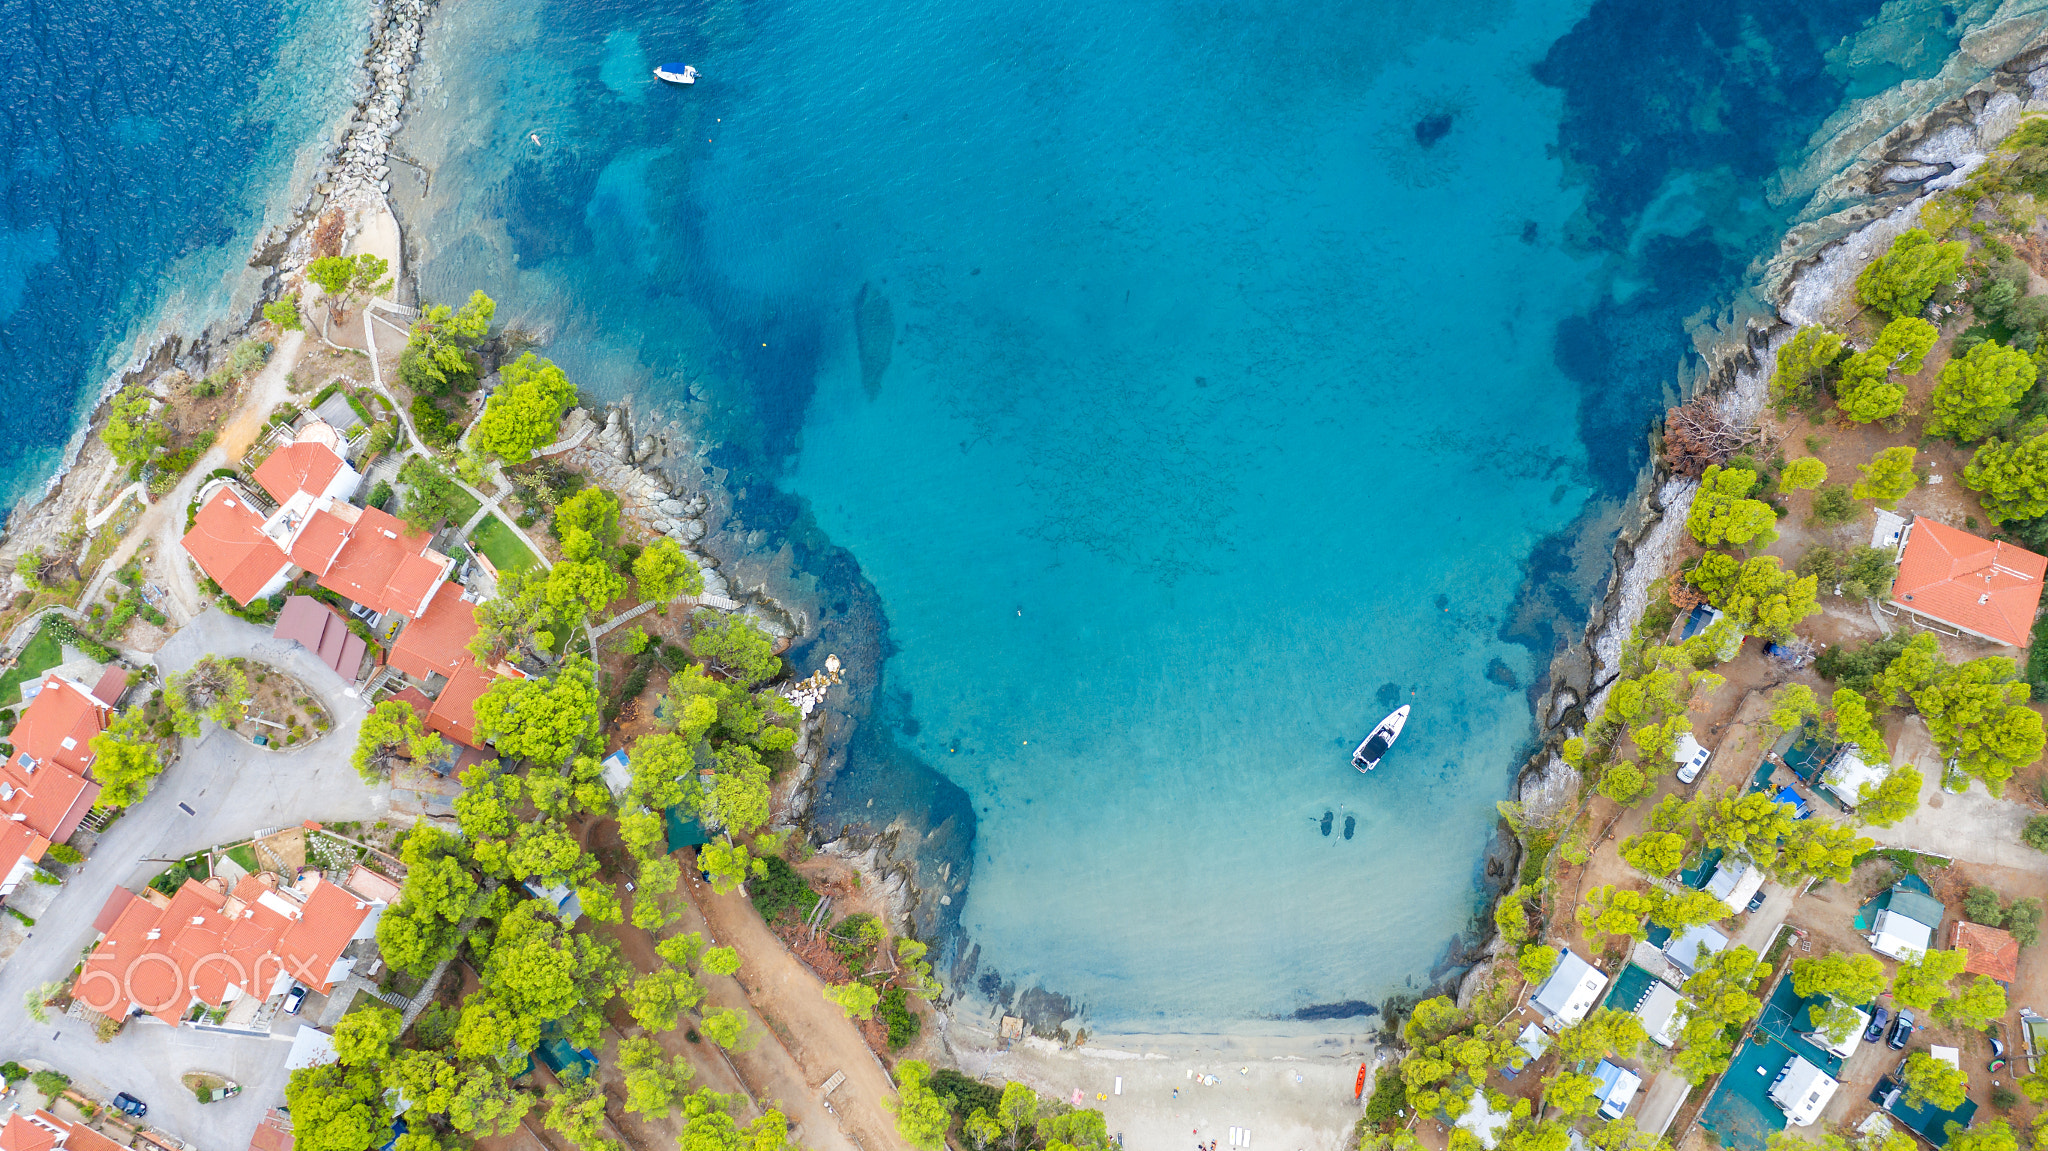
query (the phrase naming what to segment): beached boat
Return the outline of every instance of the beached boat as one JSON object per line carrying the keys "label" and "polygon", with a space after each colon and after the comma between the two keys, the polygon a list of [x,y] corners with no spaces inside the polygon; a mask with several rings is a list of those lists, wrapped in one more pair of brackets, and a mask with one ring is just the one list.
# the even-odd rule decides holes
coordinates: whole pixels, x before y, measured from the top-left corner
{"label": "beached boat", "polygon": [[667,82],[686,85],[694,84],[698,74],[696,69],[692,66],[680,63],[666,63],[654,69],[654,75]]}
{"label": "beached boat", "polygon": [[1385,718],[1355,750],[1352,758],[1354,766],[1361,772],[1369,772],[1376,768],[1382,758],[1398,738],[1410,713],[1410,705],[1403,705]]}

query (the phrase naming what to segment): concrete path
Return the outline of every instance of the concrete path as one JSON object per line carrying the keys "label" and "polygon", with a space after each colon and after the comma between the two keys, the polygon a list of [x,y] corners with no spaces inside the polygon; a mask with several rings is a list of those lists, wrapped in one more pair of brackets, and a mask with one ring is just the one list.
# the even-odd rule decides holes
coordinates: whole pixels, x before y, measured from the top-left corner
{"label": "concrete path", "polygon": [[[348,683],[297,644],[275,640],[265,629],[211,610],[178,632],[157,657],[162,668],[180,669],[206,654],[253,657],[291,671],[317,694],[337,723],[321,740],[296,751],[267,752],[209,724],[200,738],[184,741],[183,755],[155,783],[152,794],[107,828],[91,858],[77,870],[16,955],[0,971],[0,1004],[19,1005],[30,988],[67,976],[94,937],[93,920],[115,886],[137,889],[165,868],[161,860],[245,838],[261,828],[291,826],[309,818],[331,821],[377,819],[389,812],[388,790],[365,787],[348,761],[365,708]],[[56,1018],[48,1027],[11,1028],[10,1058],[46,1060],[103,1098],[126,1089],[151,1105],[151,1122],[210,1151],[241,1151],[267,1108],[282,1102],[284,1044],[277,1040],[135,1023],[108,1045],[97,1044],[84,1022]],[[221,1072],[246,1084],[241,1097],[201,1109],[177,1076],[194,1069]]]}
{"label": "concrete path", "polygon": [[1914,815],[1889,828],[1865,828],[1863,832],[1885,847],[1903,848],[1973,862],[2020,869],[2038,869],[2048,864],[2048,857],[2025,846],[2020,837],[2031,811],[2023,804],[1991,796],[1981,783],[1975,782],[1959,796],[1943,791],[1939,785],[1945,759],[1936,749],[1923,720],[1915,714],[1903,722],[1893,755],[1894,764],[1914,764],[1924,776],[1919,809]]}

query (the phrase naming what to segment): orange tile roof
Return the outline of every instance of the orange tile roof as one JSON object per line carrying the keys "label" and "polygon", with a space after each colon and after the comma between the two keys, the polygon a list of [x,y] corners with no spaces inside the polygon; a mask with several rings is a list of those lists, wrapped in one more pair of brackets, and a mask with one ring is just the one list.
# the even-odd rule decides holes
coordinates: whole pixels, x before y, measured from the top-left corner
{"label": "orange tile roof", "polygon": [[43,677],[42,687],[24,711],[9,739],[20,753],[32,756],[41,764],[55,763],[75,772],[85,772],[94,756],[88,744],[92,736],[105,729],[111,710],[81,683],[52,673]]}
{"label": "orange tile roof", "polygon": [[40,862],[50,842],[47,838],[29,829],[20,823],[9,821],[0,821],[0,882],[4,882],[13,872],[16,865],[25,859],[31,864]]}
{"label": "orange tile roof", "polygon": [[67,1123],[68,1132],[63,1145],[63,1151],[126,1151],[125,1146],[82,1123]]}
{"label": "orange tile roof", "polygon": [[390,665],[410,676],[423,681],[436,674],[452,678],[464,667],[474,667],[477,662],[466,646],[477,631],[473,606],[463,599],[461,587],[442,583],[423,613],[406,625],[390,649],[387,660]]}
{"label": "orange tile roof", "polygon": [[2019,945],[2014,936],[2004,930],[1960,920],[1953,926],[1951,948],[1964,950],[1968,958],[1964,969],[1965,973],[1983,975],[2008,984],[2016,982]]}
{"label": "orange tile roof", "polygon": [[422,613],[451,567],[451,562],[437,551],[421,554],[409,554],[402,558],[392,574],[384,594],[392,610],[398,610],[410,616]]}
{"label": "orange tile roof", "polygon": [[272,1109],[260,1124],[252,1137],[249,1151],[292,1151],[294,1143],[293,1129],[289,1115],[277,1109]]}
{"label": "orange tile roof", "polygon": [[1914,517],[1892,591],[1892,603],[1994,641],[2017,647],[2026,647],[2040,600],[2044,573],[2048,573],[2048,559],[2005,542],[1990,541],[1923,517]]}
{"label": "orange tile roof", "polygon": [[189,879],[162,909],[139,898],[120,910],[87,960],[73,995],[102,1014],[118,1015],[137,1005],[165,1022],[177,1024],[195,998],[215,1008],[228,1002],[231,987],[247,995],[267,996],[282,973],[317,991],[327,992],[332,968],[370,911],[368,902],[316,876],[308,877],[309,889],[279,890],[269,874],[244,876],[231,895]]}
{"label": "orange tile roof", "polygon": [[344,466],[344,461],[328,446],[306,439],[275,450],[255,471],[254,478],[280,505],[301,491],[322,495]]}
{"label": "orange tile roof", "polygon": [[182,545],[206,574],[239,603],[245,606],[292,562],[278,545],[261,532],[265,517],[225,484],[216,490],[198,512],[192,529],[182,538]]}
{"label": "orange tile roof", "polygon": [[469,747],[481,748],[475,729],[473,705],[498,678],[493,672],[478,668],[473,662],[452,676],[435,701],[426,721],[427,727]]}
{"label": "orange tile roof", "polygon": [[355,510],[351,505],[338,504],[311,511],[305,524],[291,542],[291,561],[317,575],[324,575],[346,544],[357,519],[349,514]]}
{"label": "orange tile roof", "polygon": [[362,509],[346,542],[330,564],[320,571],[320,584],[378,612],[415,610],[432,585],[418,587],[418,598],[406,603],[393,602],[389,596],[393,581],[407,556],[417,556],[426,548],[431,536],[413,532],[396,518],[378,509]]}
{"label": "orange tile roof", "polygon": [[48,1151],[59,1146],[68,1132],[68,1125],[45,1112],[39,1110],[32,1115],[17,1111],[6,1116],[4,1125],[0,1125],[0,1151]]}

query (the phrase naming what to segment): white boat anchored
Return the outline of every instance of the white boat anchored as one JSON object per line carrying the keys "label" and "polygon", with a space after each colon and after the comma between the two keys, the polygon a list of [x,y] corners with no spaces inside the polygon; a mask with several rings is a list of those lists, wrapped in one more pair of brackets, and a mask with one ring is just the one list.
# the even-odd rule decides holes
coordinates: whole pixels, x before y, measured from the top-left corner
{"label": "white boat anchored", "polygon": [[658,78],[668,82],[685,85],[695,84],[698,74],[694,66],[680,63],[667,63],[655,68],[654,75]]}
{"label": "white boat anchored", "polygon": [[1387,716],[1355,750],[1352,759],[1355,768],[1362,773],[1369,772],[1376,768],[1381,760],[1400,735],[1410,712],[1410,705],[1403,705]]}

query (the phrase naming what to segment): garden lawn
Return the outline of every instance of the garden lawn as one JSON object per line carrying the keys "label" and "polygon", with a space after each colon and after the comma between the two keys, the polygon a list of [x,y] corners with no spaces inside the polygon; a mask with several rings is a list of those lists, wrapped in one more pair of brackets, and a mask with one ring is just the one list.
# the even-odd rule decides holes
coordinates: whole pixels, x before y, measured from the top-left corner
{"label": "garden lawn", "polygon": [[497,571],[502,573],[533,567],[538,561],[537,556],[494,514],[486,517],[468,539],[470,544],[484,555]]}
{"label": "garden lawn", "polygon": [[12,706],[20,702],[20,686],[27,680],[38,676],[62,662],[62,645],[45,627],[41,627],[25,647],[15,668],[0,676],[0,706]]}
{"label": "garden lawn", "polygon": [[451,527],[459,528],[473,516],[481,505],[480,501],[469,493],[458,488],[454,491],[458,501],[450,509],[448,522]]}

